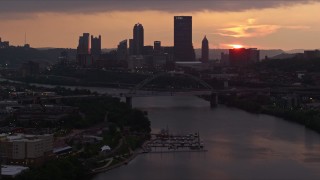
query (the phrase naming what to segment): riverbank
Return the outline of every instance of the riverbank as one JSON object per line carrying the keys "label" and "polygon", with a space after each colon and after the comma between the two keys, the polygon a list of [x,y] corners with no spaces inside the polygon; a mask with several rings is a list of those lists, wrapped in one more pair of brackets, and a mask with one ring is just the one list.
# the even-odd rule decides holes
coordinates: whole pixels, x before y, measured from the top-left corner
{"label": "riverbank", "polygon": [[109,171],[113,169],[118,168],[122,166],[126,165],[133,160],[139,155],[143,153],[142,149],[139,149],[137,150],[131,154],[128,158],[118,163],[114,164],[110,163],[109,165],[105,167],[101,167],[93,169],[89,172],[89,174],[90,176],[95,175],[100,173]]}
{"label": "riverbank", "polygon": [[281,108],[275,105],[269,104],[261,104],[257,102],[247,99],[227,99],[229,100],[223,102],[224,105],[241,109],[251,113],[260,114],[265,114],[270,115],[284,119],[284,120],[300,124],[306,127],[319,133],[320,133],[320,111],[316,110],[308,110],[300,108]]}
{"label": "riverbank", "polygon": [[[91,169],[101,166],[100,160],[109,158],[116,159],[120,156],[119,161],[110,161],[110,163],[106,168],[112,169],[127,163],[136,157],[137,153],[133,153],[132,149],[134,150],[146,141],[150,135],[150,122],[145,112],[132,108],[125,103],[121,102],[120,99],[106,96],[102,97],[95,96],[88,98],[70,98],[62,99],[58,102],[43,102],[73,107],[77,110],[62,117],[58,120],[56,124],[50,123],[38,124],[38,129],[43,128],[51,128],[55,135],[54,148],[72,146],[72,152],[59,156],[52,155],[50,159],[37,167],[30,166],[30,170],[18,176],[17,179],[23,180],[32,179],[41,179],[47,175],[54,177],[54,179],[87,179]],[[76,93],[79,91],[68,90],[61,87],[52,89],[53,92],[58,93],[58,90],[63,90],[63,95],[71,93]],[[1,82],[8,86],[21,88],[28,85],[5,82]],[[109,146],[111,151],[102,152],[103,146]],[[94,141],[89,140],[83,137],[95,137]],[[33,89],[36,93],[41,88],[34,87]],[[26,128],[26,125],[21,124],[19,127]],[[105,172],[104,168],[96,172]],[[85,91],[85,93],[90,94],[90,91]],[[64,135],[59,133],[64,131]]]}

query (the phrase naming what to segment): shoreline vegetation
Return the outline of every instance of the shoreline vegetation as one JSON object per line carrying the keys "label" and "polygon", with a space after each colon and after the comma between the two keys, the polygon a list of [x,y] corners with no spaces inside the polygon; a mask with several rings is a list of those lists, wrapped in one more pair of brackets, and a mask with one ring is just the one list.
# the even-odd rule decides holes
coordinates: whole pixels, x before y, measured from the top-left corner
{"label": "shoreline vegetation", "polygon": [[[130,107],[119,99],[110,97],[92,97],[84,99],[63,99],[61,103],[65,105],[79,107],[79,113],[69,115],[61,120],[62,124],[58,127],[70,133],[61,137],[55,134],[55,139],[66,139],[66,144],[73,148],[73,152],[67,155],[58,157],[54,156],[48,161],[41,166],[31,167],[30,170],[15,178],[19,180],[30,180],[28,179],[39,180],[46,179],[46,177],[51,177],[51,179],[64,180],[73,180],[90,179],[95,174],[119,167],[128,163],[138,155],[143,143],[150,138],[151,129],[149,120],[146,112]],[[96,133],[100,131],[100,136],[103,140],[92,143],[85,143],[75,137],[81,136],[86,133]],[[111,150],[102,152],[100,148],[106,145],[110,146]],[[51,128],[56,128],[54,124]],[[60,87],[59,89],[65,89]]]}
{"label": "shoreline vegetation", "polygon": [[287,121],[297,123],[302,125],[309,129],[313,130],[320,133],[320,113],[318,110],[310,109],[306,109],[299,107],[285,107],[278,105],[275,103],[268,102],[268,100],[257,99],[247,98],[238,98],[234,97],[230,98],[223,97],[220,103],[229,107],[233,107],[238,108],[251,113],[260,114],[265,114],[270,115],[281,118]]}

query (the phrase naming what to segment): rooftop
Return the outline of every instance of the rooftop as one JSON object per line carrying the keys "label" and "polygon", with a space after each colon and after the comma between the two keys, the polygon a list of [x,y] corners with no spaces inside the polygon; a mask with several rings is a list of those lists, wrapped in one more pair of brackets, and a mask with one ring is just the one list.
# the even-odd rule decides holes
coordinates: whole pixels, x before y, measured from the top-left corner
{"label": "rooftop", "polygon": [[18,175],[24,171],[29,169],[28,167],[20,166],[6,165],[2,165],[1,170],[1,175],[6,176],[14,177]]}

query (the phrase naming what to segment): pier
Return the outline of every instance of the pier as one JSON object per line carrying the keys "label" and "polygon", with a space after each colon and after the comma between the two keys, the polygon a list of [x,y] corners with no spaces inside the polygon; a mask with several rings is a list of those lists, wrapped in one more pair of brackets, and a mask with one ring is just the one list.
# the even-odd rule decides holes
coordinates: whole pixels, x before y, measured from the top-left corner
{"label": "pier", "polygon": [[204,143],[201,139],[199,133],[193,133],[182,135],[175,135],[169,134],[169,130],[161,130],[161,132],[157,134],[152,134],[151,140],[144,145],[143,147],[144,153],[156,153],[177,152],[203,152],[207,151],[204,148]]}

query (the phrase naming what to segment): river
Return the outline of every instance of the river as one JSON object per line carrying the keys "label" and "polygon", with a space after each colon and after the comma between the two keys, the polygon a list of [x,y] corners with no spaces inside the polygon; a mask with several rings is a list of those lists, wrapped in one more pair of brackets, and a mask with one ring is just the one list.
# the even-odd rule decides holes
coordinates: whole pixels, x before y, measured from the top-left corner
{"label": "river", "polygon": [[94,180],[115,179],[119,180],[124,179],[131,179],[135,180],[148,179],[266,179],[320,179],[320,135],[313,131],[304,128],[303,126],[286,121],[282,119],[267,115],[252,114],[238,109],[221,106],[210,110],[209,103],[201,99],[194,97],[145,97],[143,98],[133,98],[133,105],[135,107],[147,110],[152,126],[152,130],[156,132],[168,126],[170,131],[174,133],[189,133],[199,131],[201,137],[205,142],[205,148],[209,151],[205,152],[171,153],[155,154],[146,154],[140,155],[127,165],[104,173],[99,174],[93,178]]}
{"label": "river", "polygon": [[[249,113],[235,108],[220,106],[214,109],[210,109],[208,102],[196,97],[172,96],[174,97],[141,97],[133,99],[133,106],[148,111],[148,115],[150,119],[153,132],[159,132],[159,130],[168,126],[170,131],[174,133],[190,133],[199,131],[201,137],[204,141],[207,152],[168,153],[158,154],[147,154],[139,155],[127,165],[97,175],[92,179],[97,180],[113,179],[114,180],[123,180],[184,179],[196,180],[217,179],[315,179],[320,179],[320,134],[294,123],[288,122],[280,118],[267,115]],[[119,92],[118,90],[105,88],[88,88],[101,93],[108,92]]]}

